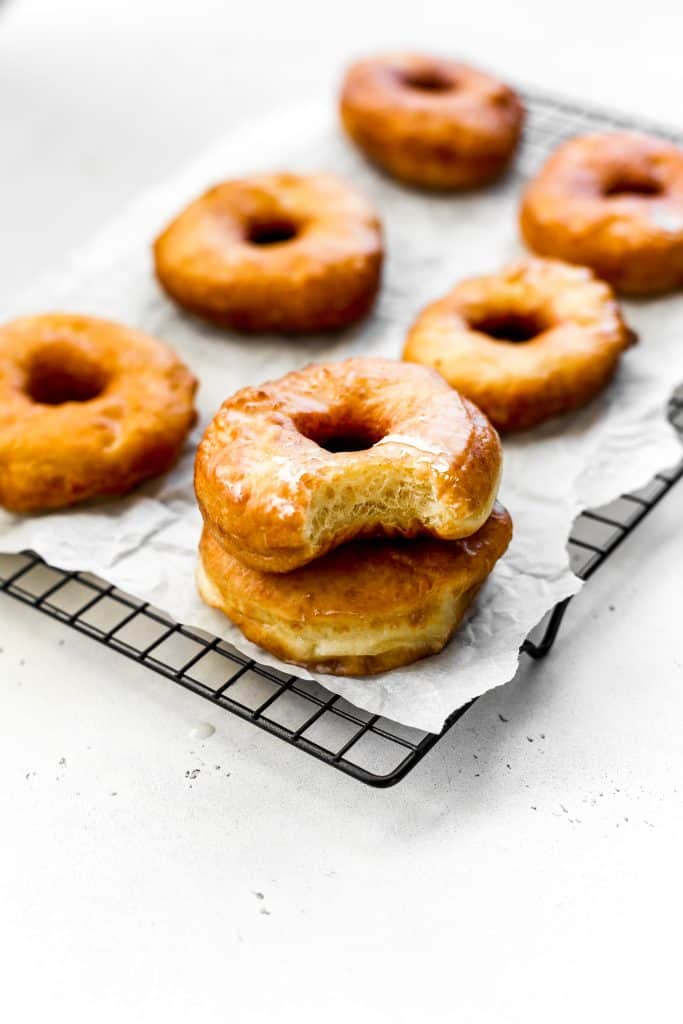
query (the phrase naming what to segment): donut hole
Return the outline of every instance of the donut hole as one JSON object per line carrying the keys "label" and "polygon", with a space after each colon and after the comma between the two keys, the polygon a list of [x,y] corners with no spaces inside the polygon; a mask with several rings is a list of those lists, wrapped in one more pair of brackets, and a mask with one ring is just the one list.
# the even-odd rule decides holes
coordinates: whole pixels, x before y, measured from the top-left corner
{"label": "donut hole", "polygon": [[369,449],[380,439],[358,433],[350,433],[346,434],[339,434],[318,442],[319,446],[332,453],[355,452],[364,451]]}
{"label": "donut hole", "polygon": [[456,86],[455,82],[442,72],[436,69],[425,69],[401,73],[401,79],[402,83],[409,88],[419,91],[433,93],[439,93],[453,90]]}
{"label": "donut hole", "polygon": [[509,312],[495,313],[469,321],[469,325],[472,330],[482,333],[494,339],[514,343],[522,343],[530,341],[548,329],[550,324],[540,313],[534,312],[523,313],[511,311]]}
{"label": "donut hole", "polygon": [[364,424],[345,423],[336,425],[324,425],[316,424],[315,428],[309,429],[306,424],[299,423],[298,428],[303,435],[323,449],[332,453],[344,453],[364,451],[368,450],[385,436],[385,432],[376,429]]}
{"label": "donut hole", "polygon": [[295,238],[299,232],[299,226],[290,219],[284,218],[272,218],[254,221],[248,225],[247,234],[247,240],[250,244],[258,246],[266,246],[288,242]]}
{"label": "donut hole", "polygon": [[107,382],[107,374],[101,366],[89,356],[70,345],[55,343],[35,353],[29,366],[25,390],[32,401],[38,404],[56,406],[71,402],[86,402],[98,397],[105,389]]}
{"label": "donut hole", "polygon": [[636,196],[647,197],[655,197],[662,194],[663,188],[660,182],[653,178],[627,175],[621,175],[608,182],[603,190],[603,194],[606,198]]}

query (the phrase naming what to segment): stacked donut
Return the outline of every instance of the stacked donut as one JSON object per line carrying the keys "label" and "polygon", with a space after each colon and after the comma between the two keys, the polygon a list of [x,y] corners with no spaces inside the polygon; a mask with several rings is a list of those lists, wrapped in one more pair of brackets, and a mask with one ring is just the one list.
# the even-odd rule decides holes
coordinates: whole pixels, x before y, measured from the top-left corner
{"label": "stacked donut", "polygon": [[502,466],[498,436],[484,415],[429,369],[380,359],[360,358],[334,364],[312,366],[260,387],[243,389],[225,402],[206,431],[196,459],[195,488],[204,521],[198,578],[202,598],[237,623],[246,637],[288,661],[337,674],[365,675],[401,666],[442,649],[511,538],[511,522],[506,512],[495,501]]}

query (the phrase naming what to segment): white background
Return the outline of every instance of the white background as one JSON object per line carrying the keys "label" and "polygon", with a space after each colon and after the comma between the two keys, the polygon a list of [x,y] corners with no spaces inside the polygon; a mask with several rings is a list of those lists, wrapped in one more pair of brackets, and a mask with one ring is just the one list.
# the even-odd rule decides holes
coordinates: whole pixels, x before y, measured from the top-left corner
{"label": "white background", "polygon": [[[392,791],[370,791],[11,600],[0,597],[0,1015],[9,1021],[383,1021],[679,1020],[683,722],[681,607],[683,488],[678,487],[572,604],[557,647],[546,662],[524,665],[514,683],[484,697],[408,779]],[[457,53],[518,79],[682,125],[681,4],[519,3],[232,2],[15,0],[0,9],[0,302],[80,244],[130,198],[239,123],[312,92],[332,95],[342,65],[354,53],[405,45]],[[190,731],[206,719],[217,727],[210,740],[193,740]]]}

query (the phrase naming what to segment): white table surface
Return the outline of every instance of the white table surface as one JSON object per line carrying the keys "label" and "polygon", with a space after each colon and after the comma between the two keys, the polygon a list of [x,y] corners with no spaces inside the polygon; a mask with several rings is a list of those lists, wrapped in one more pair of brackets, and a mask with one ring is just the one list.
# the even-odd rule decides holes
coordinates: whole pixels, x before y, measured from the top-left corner
{"label": "white table surface", "polygon": [[[388,792],[365,788],[45,617],[0,596],[0,1018],[9,1021],[360,1021],[451,1021],[678,1020],[683,801],[681,594],[683,487],[678,486],[572,604],[555,651],[541,664],[524,663],[514,683],[485,696],[403,783]],[[16,0],[0,10],[0,302],[78,245],[135,194],[233,126],[287,99],[332,89],[345,60],[355,52],[408,45],[461,53],[517,78],[681,124],[681,4],[653,0],[629,11],[622,4],[455,3],[264,3]],[[207,720],[217,728],[210,740],[192,740],[190,730]]]}

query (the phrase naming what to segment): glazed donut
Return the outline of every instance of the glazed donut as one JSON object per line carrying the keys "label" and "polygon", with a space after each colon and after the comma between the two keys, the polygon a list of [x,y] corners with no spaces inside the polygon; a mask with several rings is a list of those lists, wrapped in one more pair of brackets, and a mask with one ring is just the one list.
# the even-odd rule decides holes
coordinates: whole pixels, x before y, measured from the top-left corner
{"label": "glazed donut", "polygon": [[243,388],[225,402],[206,431],[196,458],[195,488],[202,515],[230,552],[254,569],[285,573],[356,537],[375,534],[409,536],[426,533],[446,540],[471,535],[487,520],[496,495],[501,467],[500,440],[480,410],[459,396],[432,370],[377,358],[353,358],[337,364],[313,365],[260,387]]}
{"label": "glazed donut", "polygon": [[402,358],[437,369],[454,388],[477,404],[498,429],[511,430],[532,427],[548,418],[583,405],[606,386],[616,368],[621,352],[635,341],[635,335],[627,329],[610,287],[596,278],[590,270],[556,261],[529,259],[504,269],[501,273],[462,281],[445,297],[429,305],[417,318],[407,337]]}
{"label": "glazed donut", "polygon": [[202,599],[228,616],[249,639],[284,660],[338,675],[364,675],[386,671],[440,651],[452,636],[485,579],[508,546],[512,531],[510,517],[498,504],[485,524],[467,540],[447,542],[421,538],[416,540],[352,542],[291,573],[264,573],[247,567],[227,551],[215,533],[206,526],[201,539],[198,584]]}
{"label": "glazed donut", "polygon": [[358,61],[348,70],[342,87],[340,109],[343,124],[349,136],[370,160],[398,179],[427,188],[440,189],[458,189],[475,187],[489,182],[503,173],[516,149],[524,118],[524,108],[518,96],[506,85],[477,70],[454,61],[407,53],[399,53]]}
{"label": "glazed donut", "polygon": [[552,154],[536,179],[527,188],[520,210],[521,230],[527,245],[537,253],[589,266],[622,293],[647,295],[664,292],[683,286],[683,150],[667,142],[635,133],[594,134],[568,141]]}
{"label": "glazed donut", "polygon": [[163,342],[117,324],[84,316],[50,314],[19,319],[0,328],[0,505],[17,513],[61,508],[89,498],[123,494],[145,479],[168,470],[181,453],[183,443],[196,418],[193,401],[197,383],[189,371]]}
{"label": "glazed donut", "polygon": [[328,174],[299,175],[282,173],[232,180],[216,186],[188,206],[155,241],[154,256],[158,280],[172,299],[201,318],[246,331],[306,332],[344,326],[367,314],[378,291],[383,253],[381,225],[369,202],[347,183]]}

